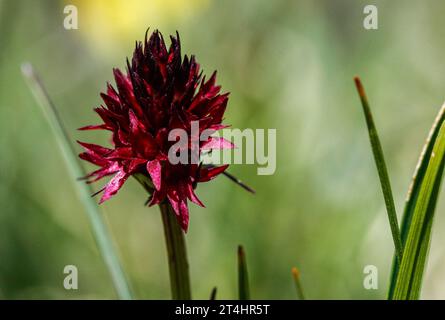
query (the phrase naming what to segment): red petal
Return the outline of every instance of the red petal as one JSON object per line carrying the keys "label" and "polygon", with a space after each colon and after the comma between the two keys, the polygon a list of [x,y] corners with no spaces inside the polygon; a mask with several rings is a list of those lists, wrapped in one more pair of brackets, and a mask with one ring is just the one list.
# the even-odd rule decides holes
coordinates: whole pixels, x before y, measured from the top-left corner
{"label": "red petal", "polygon": [[130,174],[132,174],[138,171],[142,165],[146,165],[147,161],[146,159],[134,158],[130,160],[128,165],[126,167],[126,171]]}
{"label": "red petal", "polygon": [[152,195],[151,199],[149,203],[149,206],[152,206],[161,203],[165,198],[165,192],[161,191],[159,191],[155,190]]}
{"label": "red petal", "polygon": [[81,142],[80,141],[76,141],[83,147],[88,151],[86,152],[93,152],[101,156],[105,155],[110,152],[112,151],[112,149],[106,148],[99,145]]}
{"label": "red petal", "polygon": [[102,166],[100,167],[107,166],[109,162],[109,161],[101,156],[100,156],[93,152],[86,152],[79,154],[79,156],[80,158],[98,166]]}
{"label": "red petal", "polygon": [[231,149],[235,148],[235,145],[229,141],[221,137],[210,137],[208,141],[203,144],[201,148],[202,150],[221,149]]}
{"label": "red petal", "polygon": [[132,110],[130,110],[129,113],[130,124],[131,136],[130,138],[135,146],[136,146],[138,151],[142,153],[142,155],[148,159],[153,158],[156,154],[158,149],[156,141],[150,133],[149,134],[144,125],[136,116]]}
{"label": "red petal", "polygon": [[119,170],[120,167],[118,163],[116,162],[108,166],[106,166],[91,173],[84,177],[86,179],[90,178],[95,176],[95,178],[91,180],[87,181],[87,183],[92,183],[99,180],[104,177],[115,173]]}
{"label": "red petal", "polygon": [[[119,99],[117,95],[112,95],[101,93],[100,95],[102,99],[108,108],[110,110],[114,112],[120,112],[121,108],[121,104]],[[112,93],[110,90],[109,93]]]}
{"label": "red petal", "polygon": [[103,196],[100,200],[99,204],[100,204],[109,199],[118,192],[127,179],[129,175],[122,170],[115,175],[105,187]]}
{"label": "red petal", "polygon": [[132,91],[132,87],[131,83],[127,77],[117,68],[113,68],[113,72],[115,80],[118,90],[120,96],[122,96],[127,97],[130,93]]}
{"label": "red petal", "polygon": [[106,158],[111,160],[124,159],[132,159],[133,157],[133,152],[131,147],[120,147],[115,149],[108,154],[107,153]]}
{"label": "red petal", "polygon": [[84,131],[89,130],[111,130],[113,129],[109,126],[105,124],[100,124],[102,125],[90,125],[79,128],[78,130]]}
{"label": "red petal", "polygon": [[189,218],[189,213],[187,205],[187,200],[182,199],[176,200],[168,195],[168,198],[173,209],[176,214],[178,222],[183,230],[185,231],[183,232],[187,232],[188,228]]}
{"label": "red petal", "polygon": [[161,188],[161,163],[157,160],[156,159],[152,161],[148,161],[146,166],[148,173],[149,173],[152,180],[154,187],[155,185],[156,190],[160,190]]}
{"label": "red petal", "polygon": [[189,184],[187,185],[188,193],[188,198],[193,202],[198,205],[202,207],[206,207],[204,205],[196,195],[191,184]]}
{"label": "red petal", "polygon": [[224,166],[209,168],[202,168],[199,175],[199,182],[205,182],[209,181],[213,179],[218,175],[225,171],[228,167],[230,165],[222,165]]}

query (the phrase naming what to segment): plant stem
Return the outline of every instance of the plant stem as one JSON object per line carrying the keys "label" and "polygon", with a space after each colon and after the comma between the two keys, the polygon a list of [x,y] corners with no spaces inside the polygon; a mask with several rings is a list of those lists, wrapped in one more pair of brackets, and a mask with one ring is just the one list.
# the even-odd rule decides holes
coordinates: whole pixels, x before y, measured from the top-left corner
{"label": "plant stem", "polygon": [[384,197],[386,207],[391,230],[395,248],[396,256],[399,263],[402,261],[403,247],[393,197],[388,173],[385,162],[382,148],[374,122],[364,88],[359,78],[355,77],[354,79],[362,105],[368,129],[369,138],[371,143],[372,150],[377,168]]}
{"label": "plant stem", "polygon": [[159,205],[161,211],[168,257],[170,279],[171,285],[172,299],[177,300],[191,300],[191,295],[189,273],[189,269],[187,257],[184,233],[177,221],[175,214],[169,203],[165,202]]}
{"label": "plant stem", "polygon": [[[171,206],[167,201],[165,201],[159,205],[163,224],[168,258],[170,282],[171,287],[172,299],[177,300],[191,300],[191,296],[189,270],[184,233],[176,219],[176,215]],[[154,187],[149,177],[146,174],[138,173],[133,176],[150,195],[154,192]]]}
{"label": "plant stem", "polygon": [[[116,252],[111,237],[96,203],[91,197],[93,191],[90,185],[77,183],[75,185],[80,199],[83,204],[88,217],[91,229],[100,253],[111,276],[116,292],[120,299],[128,300],[133,298],[127,281]],[[86,174],[79,162],[68,134],[59,115],[42,82],[30,64],[24,64],[22,67],[22,72],[27,82],[39,105],[47,117],[66,162],[68,169],[71,174],[73,182]]]}

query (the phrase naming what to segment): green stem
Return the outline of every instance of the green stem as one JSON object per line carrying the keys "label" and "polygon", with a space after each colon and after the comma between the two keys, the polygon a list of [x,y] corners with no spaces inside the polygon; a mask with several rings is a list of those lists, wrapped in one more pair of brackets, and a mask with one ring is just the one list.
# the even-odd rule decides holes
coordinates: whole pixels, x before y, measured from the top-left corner
{"label": "green stem", "polygon": [[[191,300],[191,296],[189,270],[184,233],[177,221],[176,216],[170,204],[165,201],[159,205],[163,223],[168,259],[170,280],[172,299],[177,300]],[[146,174],[139,173],[134,175],[134,177],[150,195],[154,192],[154,187],[150,179]]]}
{"label": "green stem", "polygon": [[171,286],[172,298],[175,300],[191,300],[191,295],[189,273],[189,268],[187,258],[185,239],[184,234],[169,203],[165,202],[159,205],[161,213],[164,229],[165,238],[168,256],[169,270]]}

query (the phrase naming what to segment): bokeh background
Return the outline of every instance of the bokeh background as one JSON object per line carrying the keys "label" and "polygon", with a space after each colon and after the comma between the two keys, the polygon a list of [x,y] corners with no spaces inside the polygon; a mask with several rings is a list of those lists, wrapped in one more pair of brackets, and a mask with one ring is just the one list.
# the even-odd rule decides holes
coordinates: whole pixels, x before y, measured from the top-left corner
{"label": "bokeh background", "polygon": [[[223,89],[232,92],[225,120],[237,128],[277,128],[277,170],[273,176],[258,176],[253,165],[233,165],[229,170],[257,190],[253,197],[223,177],[197,189],[207,209],[191,205],[191,223],[187,238],[194,298],[208,299],[212,286],[218,286],[218,298],[237,298],[236,247],[242,243],[246,248],[253,299],[294,299],[296,295],[290,272],[292,266],[299,266],[307,297],[314,299],[381,299],[385,297],[392,255],[392,242],[379,183],[358,98],[352,80],[355,74],[361,75],[369,95],[386,156],[398,211],[402,211],[405,196],[418,156],[434,117],[445,98],[445,31],[443,17],[444,1],[271,0],[149,0],[38,0],[0,0],[0,298],[19,299],[103,299],[116,298],[109,276],[92,238],[84,210],[78,199],[71,179],[48,124],[32,97],[20,73],[21,62],[29,61],[38,69],[73,139],[96,141],[95,133],[77,132],[77,128],[97,121],[92,108],[101,104],[99,94],[112,77],[112,67],[124,67],[136,40],[141,40],[147,28],[158,28],[166,37],[179,30],[184,53],[195,53],[206,73],[217,70]],[[160,215],[157,208],[144,207],[145,193],[135,181],[130,180],[115,198],[101,206],[136,297],[142,299],[169,299],[168,270]],[[441,198],[437,211],[429,262],[422,297],[435,299],[445,298],[445,225],[444,202]],[[372,3],[379,8],[379,30],[369,32],[362,27],[364,6]],[[79,290],[70,292],[63,288],[63,266],[75,264],[79,271]],[[379,267],[379,290],[363,289],[363,267],[370,264]],[[79,15],[79,30],[65,30],[63,9],[66,4],[76,4]]]}

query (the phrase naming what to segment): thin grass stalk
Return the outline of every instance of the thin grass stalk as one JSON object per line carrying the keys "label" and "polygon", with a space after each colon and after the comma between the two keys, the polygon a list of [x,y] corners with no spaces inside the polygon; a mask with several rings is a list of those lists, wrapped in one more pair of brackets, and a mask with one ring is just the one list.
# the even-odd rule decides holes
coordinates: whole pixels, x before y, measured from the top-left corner
{"label": "thin grass stalk", "polygon": [[373,118],[372,114],[364,88],[359,78],[355,77],[354,79],[361,102],[368,130],[369,137],[378,173],[386,207],[389,221],[396,254],[398,261],[402,261],[403,247],[399,227],[395,206],[388,173],[381,144]]}
{"label": "thin grass stalk", "polygon": [[247,268],[246,255],[243,246],[240,245],[238,248],[238,273],[239,295],[239,300],[250,300],[250,292],[248,274]]}
{"label": "thin grass stalk", "polygon": [[210,299],[211,300],[216,300],[217,291],[217,287],[214,287],[211,292]]}
{"label": "thin grass stalk", "polygon": [[[95,201],[91,196],[93,193],[91,186],[84,183],[75,183],[75,188],[84,207],[90,224],[91,230],[101,255],[110,274],[117,294],[120,299],[127,300],[132,299],[130,288],[114,247],[113,242],[101,214]],[[71,140],[64,126],[55,106],[49,96],[42,82],[30,64],[24,64],[22,67],[22,72],[38,104],[45,114],[64,157],[68,169],[72,177],[72,181],[76,181],[80,177],[87,175],[78,161],[77,155],[70,141]]]}

